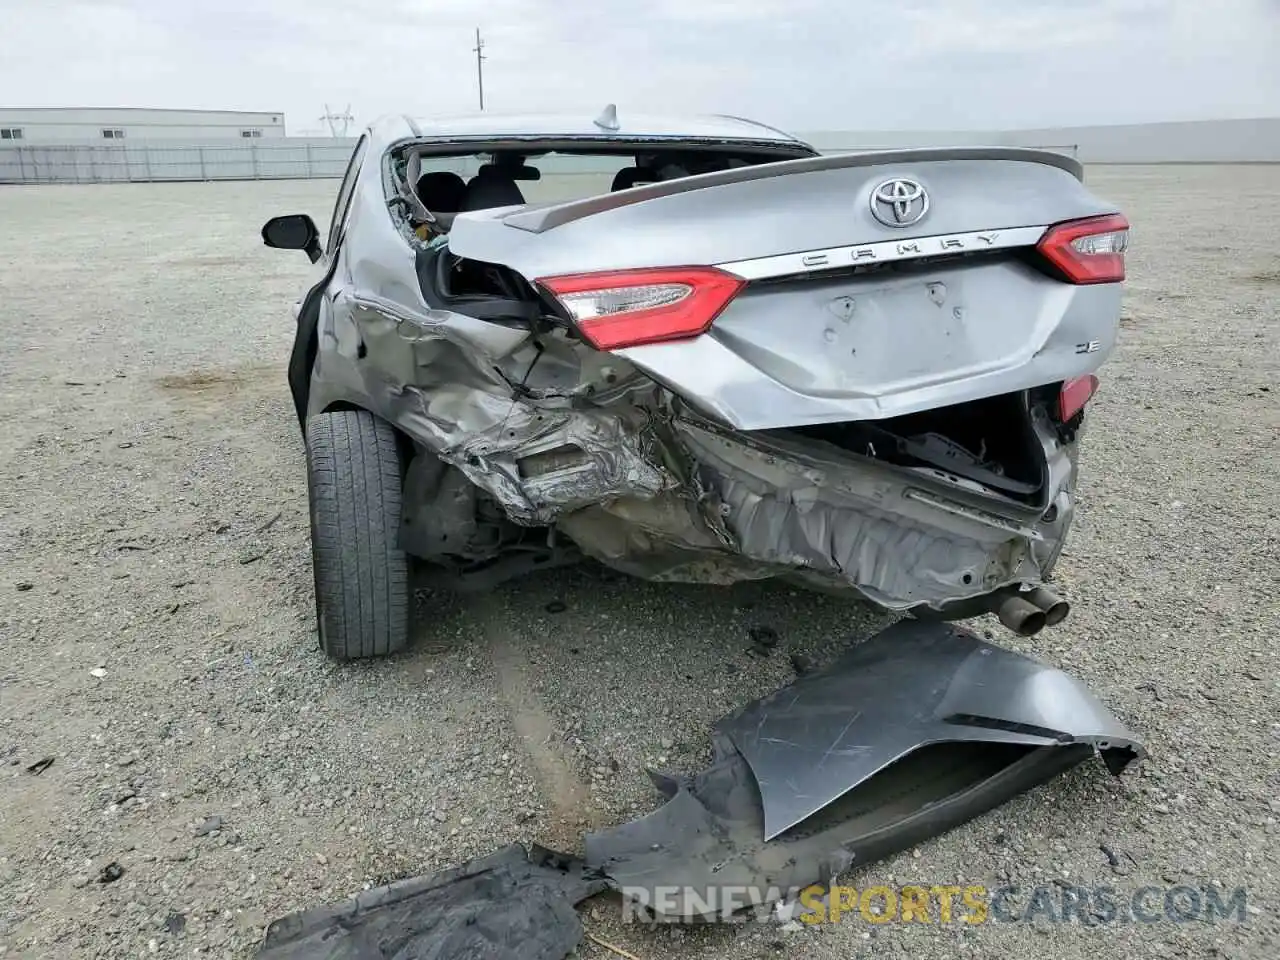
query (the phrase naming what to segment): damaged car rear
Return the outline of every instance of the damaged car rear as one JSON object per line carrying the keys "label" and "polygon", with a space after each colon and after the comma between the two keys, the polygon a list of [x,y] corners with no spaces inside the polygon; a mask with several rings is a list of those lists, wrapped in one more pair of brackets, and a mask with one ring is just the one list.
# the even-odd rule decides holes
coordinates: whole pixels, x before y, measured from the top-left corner
{"label": "damaged car rear", "polygon": [[1087,191],[1077,161],[1051,152],[1002,148],[953,148],[826,155],[777,130],[743,120],[622,117],[612,107],[599,117],[486,118],[428,125],[401,118],[382,121],[359,139],[325,238],[306,215],[276,217],[262,228],[267,245],[307,251],[319,274],[301,303],[288,380],[306,436],[318,618],[323,649],[339,659],[393,653],[408,642],[410,560],[420,561],[444,589],[484,588],[518,574],[589,557],[644,579],[720,583],[780,576],[858,596],[889,610],[950,620],[991,612],[1026,635],[1066,617],[1068,605],[1045,586],[1071,524],[1083,414],[1117,334],[1128,224],[1116,208]]}

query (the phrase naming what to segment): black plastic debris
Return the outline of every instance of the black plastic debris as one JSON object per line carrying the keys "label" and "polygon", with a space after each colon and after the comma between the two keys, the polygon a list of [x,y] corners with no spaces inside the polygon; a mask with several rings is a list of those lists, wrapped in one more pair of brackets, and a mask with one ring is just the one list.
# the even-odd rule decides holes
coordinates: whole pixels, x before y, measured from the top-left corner
{"label": "black plastic debris", "polygon": [[122,878],[126,870],[118,862],[112,861],[102,868],[96,881],[101,884],[108,884],[113,883]]}
{"label": "black plastic debris", "polygon": [[171,935],[176,935],[180,934],[185,930],[187,922],[185,915],[177,911],[170,911],[167,915],[163,923],[163,929]]}
{"label": "black plastic debris", "polygon": [[362,893],[349,901],[289,915],[270,924],[259,960],[553,960],[562,960],[579,947],[585,933],[573,905],[607,888],[603,879],[590,877],[577,859],[542,848],[516,845],[434,876],[408,879]]}
{"label": "black plastic debris", "polygon": [[794,653],[790,655],[790,663],[797,676],[803,676],[813,671],[815,664],[812,658],[802,653]]}
{"label": "black plastic debris", "polygon": [[38,776],[50,767],[55,761],[55,757],[51,756],[47,756],[29,765],[26,769],[27,773]]}
{"label": "black plastic debris", "polygon": [[1120,860],[1113,850],[1105,844],[1099,844],[1099,849],[1105,856],[1110,867],[1115,868],[1120,867]]}
{"label": "black plastic debris", "polygon": [[751,643],[748,652],[759,657],[768,657],[778,645],[780,639],[776,630],[768,626],[756,626],[749,629],[749,636]]}
{"label": "black plastic debris", "polygon": [[258,527],[255,532],[259,534],[263,533],[271,528],[282,516],[282,511],[277,511],[272,517]]}

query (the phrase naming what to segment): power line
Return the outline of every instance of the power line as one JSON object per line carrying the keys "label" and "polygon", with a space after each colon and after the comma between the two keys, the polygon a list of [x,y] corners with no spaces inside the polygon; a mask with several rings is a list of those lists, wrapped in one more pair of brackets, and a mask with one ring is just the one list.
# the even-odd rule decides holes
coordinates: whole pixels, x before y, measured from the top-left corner
{"label": "power line", "polygon": [[319,119],[328,125],[331,136],[340,138],[346,136],[350,125],[355,120],[350,111],[350,104],[348,104],[344,112],[340,114],[335,114],[326,103],[325,112]]}

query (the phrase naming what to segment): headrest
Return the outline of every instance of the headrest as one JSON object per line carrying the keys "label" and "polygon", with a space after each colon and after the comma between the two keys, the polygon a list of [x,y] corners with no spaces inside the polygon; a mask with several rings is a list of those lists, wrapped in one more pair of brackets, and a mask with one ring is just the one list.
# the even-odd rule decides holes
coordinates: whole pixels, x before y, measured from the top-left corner
{"label": "headrest", "polygon": [[630,188],[643,183],[651,183],[658,182],[660,178],[657,172],[650,168],[640,167],[627,167],[619,170],[615,175],[612,182],[611,191],[616,191]]}
{"label": "headrest", "polygon": [[541,179],[541,172],[538,168],[522,163],[504,162],[502,163],[487,163],[480,166],[477,173],[478,176],[486,176],[496,174],[518,181],[536,181]]}
{"label": "headrest", "polygon": [[524,204],[525,200],[515,180],[495,171],[485,171],[472,178],[467,185],[461,209],[465,211],[480,210],[506,206]]}
{"label": "headrest", "polygon": [[447,171],[433,171],[422,175],[417,182],[416,189],[419,198],[427,209],[432,212],[454,213],[460,210],[466,190],[466,183],[458,174]]}

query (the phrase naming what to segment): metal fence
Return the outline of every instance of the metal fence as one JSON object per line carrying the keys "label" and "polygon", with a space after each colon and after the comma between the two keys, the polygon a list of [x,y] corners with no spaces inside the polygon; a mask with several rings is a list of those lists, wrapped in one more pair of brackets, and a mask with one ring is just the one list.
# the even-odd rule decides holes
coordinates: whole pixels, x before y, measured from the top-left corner
{"label": "metal fence", "polygon": [[[79,183],[149,181],[338,178],[343,174],[356,140],[352,138],[292,137],[283,139],[101,142],[46,144],[7,140],[0,143],[0,183]],[[825,154],[881,149],[983,144],[1038,147],[1070,155],[1087,163],[1191,163],[1280,162],[1280,117],[1255,119],[1005,131],[829,131],[798,134]],[[586,173],[561,157],[548,173]]]}
{"label": "metal fence", "polygon": [[341,178],[357,141],[344,138],[288,138],[277,140],[262,139],[247,143],[220,141],[172,143],[156,141],[121,144],[0,144],[0,183],[76,183]]}
{"label": "metal fence", "polygon": [[[0,144],[0,183],[76,183],[341,178],[356,142],[354,138],[291,137],[282,139],[179,141],[162,140],[107,143],[42,144],[7,141]],[[1280,161],[1280,118],[1264,120],[1152,125],[1131,127],[991,132],[853,131],[799,134],[823,153],[830,154],[884,149],[981,144],[1036,147],[1061,153],[1092,163],[1111,163]],[[538,162],[544,173],[563,174],[592,173],[607,168],[586,158],[559,157]],[[463,174],[474,172],[474,162],[438,160],[441,168],[454,163]],[[1222,130],[1222,146],[1205,131]],[[1089,135],[1071,143],[1061,142],[1077,133]],[[1138,136],[1146,130],[1148,142]]]}
{"label": "metal fence", "polygon": [[[336,178],[343,175],[356,141],[348,138],[286,138],[277,140],[184,142],[144,141],[127,144],[103,144],[97,143],[0,145],[0,183],[84,183]],[[592,158],[558,157],[548,173],[594,172]],[[904,146],[902,142],[891,144],[840,146],[818,144],[823,153],[839,153]],[[439,160],[435,165],[465,173],[475,171],[463,160]],[[1070,145],[1046,147],[1075,156],[1078,148]]]}

